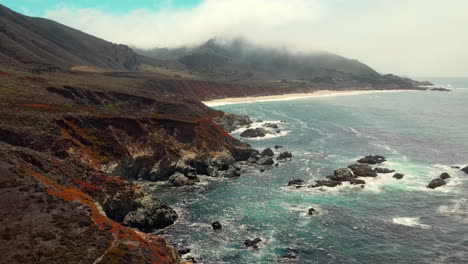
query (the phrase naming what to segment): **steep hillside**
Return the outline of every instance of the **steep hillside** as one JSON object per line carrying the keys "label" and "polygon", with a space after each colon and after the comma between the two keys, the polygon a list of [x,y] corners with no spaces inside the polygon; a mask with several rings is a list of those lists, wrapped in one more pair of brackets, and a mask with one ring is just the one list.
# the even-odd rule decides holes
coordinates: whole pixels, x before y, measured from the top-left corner
{"label": "steep hillside", "polygon": [[22,15],[11,10],[0,4],[0,63],[2,66],[36,68],[42,69],[47,68],[61,67],[68,68],[81,65],[115,69],[122,70],[135,70],[138,63],[137,56],[129,47],[108,42],[77,30],[47,19],[30,17]]}

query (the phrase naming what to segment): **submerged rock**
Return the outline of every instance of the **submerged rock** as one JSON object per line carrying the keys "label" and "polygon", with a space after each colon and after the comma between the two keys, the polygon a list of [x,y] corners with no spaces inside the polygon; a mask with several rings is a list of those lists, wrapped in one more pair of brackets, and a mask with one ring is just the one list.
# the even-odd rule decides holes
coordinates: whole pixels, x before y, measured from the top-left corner
{"label": "submerged rock", "polygon": [[271,128],[278,129],[278,125],[277,125],[273,123],[265,123],[267,124],[263,124],[263,127]]}
{"label": "submerged rock", "polygon": [[339,181],[329,180],[317,180],[315,184],[314,185],[310,185],[309,188],[315,188],[324,186],[329,187],[335,187],[343,184]]}
{"label": "submerged rock", "polygon": [[354,164],[348,166],[348,167],[354,174],[355,175],[359,177],[376,177],[377,175],[377,174],[372,168],[372,167],[366,164],[362,164],[356,163]]}
{"label": "submerged rock", "polygon": [[440,179],[445,180],[451,178],[451,176],[447,173],[446,172],[442,173],[439,177]]}
{"label": "submerged rock", "polygon": [[440,187],[447,184],[446,183],[443,179],[438,178],[433,180],[427,185],[427,188],[434,189]]}
{"label": "submerged rock", "polygon": [[258,159],[257,164],[260,165],[273,165],[274,163],[273,158],[269,156],[265,156]]}
{"label": "submerged rock", "polygon": [[217,230],[222,229],[222,224],[218,221],[214,221],[211,226],[212,226],[213,230]]}
{"label": "submerged rock", "polygon": [[291,259],[296,259],[296,256],[292,253],[288,253],[284,255],[283,254],[282,258]]}
{"label": "submerged rock", "polygon": [[277,160],[283,160],[285,159],[292,158],[292,153],[290,152],[286,152],[288,151],[280,153],[277,157]]}
{"label": "submerged rock", "polygon": [[362,158],[357,161],[359,163],[374,164],[378,164],[382,163],[386,161],[386,158],[382,156],[378,155],[369,155]]}
{"label": "submerged rock", "polygon": [[257,247],[258,249],[258,244],[262,241],[261,239],[257,237],[258,238],[251,239],[253,240],[249,239],[245,240],[244,245],[247,247],[252,247],[256,249]]}
{"label": "submerged rock", "polygon": [[279,145],[275,145],[274,148],[277,149],[283,148],[283,147]]}
{"label": "submerged rock", "polygon": [[395,172],[395,170],[393,170],[386,168],[382,168],[376,167],[378,168],[374,168],[374,171],[377,173],[382,173],[386,174]]}
{"label": "submerged rock", "polygon": [[272,148],[267,148],[260,153],[260,154],[262,157],[267,156],[274,156],[274,152],[270,149]]}
{"label": "submerged rock", "polygon": [[404,174],[400,173],[395,173],[393,176],[393,178],[398,179],[402,179],[404,176]]}
{"label": "submerged rock", "polygon": [[267,133],[268,135],[268,131],[262,128],[257,128],[253,129],[248,129],[241,133],[240,136],[242,137],[251,138],[260,137],[264,137]]}
{"label": "submerged rock", "polygon": [[288,182],[288,186],[291,186],[304,185],[305,181],[302,179],[294,178],[294,179]]}

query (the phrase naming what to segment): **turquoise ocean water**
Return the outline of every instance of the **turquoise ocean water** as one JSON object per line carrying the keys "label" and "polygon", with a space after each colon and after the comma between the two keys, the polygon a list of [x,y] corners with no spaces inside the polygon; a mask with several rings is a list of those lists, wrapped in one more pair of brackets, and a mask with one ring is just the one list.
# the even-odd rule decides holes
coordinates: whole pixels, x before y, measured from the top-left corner
{"label": "turquoise ocean water", "polygon": [[[255,120],[273,121],[286,120],[286,124],[280,124],[281,136],[246,141],[258,149],[280,145],[294,154],[292,161],[281,163],[278,168],[269,168],[263,173],[257,168],[249,168],[240,178],[229,180],[204,178],[197,188],[159,190],[165,200],[178,211],[180,218],[175,225],[162,232],[171,242],[192,249],[191,255],[202,263],[468,263],[468,176],[449,165],[468,165],[468,88],[468,79],[445,79],[434,82],[453,88],[454,92],[403,92],[367,94],[219,106],[215,108],[224,111],[249,115]],[[389,161],[381,166],[406,174],[402,180],[394,180],[391,174],[381,174],[376,179],[365,178],[367,187],[345,185],[335,188],[317,190],[305,188],[301,189],[285,187],[291,178],[301,178],[311,183],[332,173],[334,169],[347,166],[359,158],[371,154],[385,155]],[[438,177],[444,171],[453,176],[443,188],[431,190],[425,187],[431,179]],[[245,239],[259,237],[263,240],[258,250],[246,249],[243,243]],[[217,220],[224,224],[223,231],[212,231],[210,223]],[[309,217],[306,210],[312,207],[318,211],[320,215]],[[298,258],[290,260],[281,257],[289,252]]]}

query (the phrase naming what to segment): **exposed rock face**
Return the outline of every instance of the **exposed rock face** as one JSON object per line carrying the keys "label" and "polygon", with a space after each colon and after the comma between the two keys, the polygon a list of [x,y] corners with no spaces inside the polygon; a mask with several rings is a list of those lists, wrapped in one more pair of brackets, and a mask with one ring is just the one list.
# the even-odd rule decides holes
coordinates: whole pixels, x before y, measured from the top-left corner
{"label": "exposed rock face", "polygon": [[451,176],[447,173],[446,172],[442,173],[439,177],[440,179],[445,180],[451,178]]}
{"label": "exposed rock face", "polygon": [[447,184],[446,183],[443,179],[442,179],[438,178],[433,180],[427,185],[427,188],[434,189],[440,187]]}
{"label": "exposed rock face", "polygon": [[396,171],[386,168],[374,168],[374,171],[377,173],[382,173],[386,174],[395,172]]}
{"label": "exposed rock face", "polygon": [[262,126],[269,128],[278,129],[279,128],[277,124],[271,123],[267,123]]}
{"label": "exposed rock face", "polygon": [[248,129],[241,133],[240,136],[243,137],[249,138],[264,137],[267,133],[268,135],[268,131],[262,128],[256,128],[254,129]]}
{"label": "exposed rock face", "polygon": [[132,227],[137,228],[143,231],[148,232],[157,229],[163,228],[173,224],[176,219],[177,219],[177,215],[175,211],[164,203],[160,201],[155,201],[149,198],[143,202],[143,207],[138,208],[138,209],[127,214],[123,220],[123,224]]}
{"label": "exposed rock face", "polygon": [[308,211],[308,215],[311,215],[312,216],[317,214],[316,210],[313,208],[309,208]]}
{"label": "exposed rock face", "polygon": [[288,186],[293,186],[304,185],[305,181],[303,179],[299,179],[295,178],[294,179],[288,182]]}
{"label": "exposed rock face", "polygon": [[339,181],[329,180],[317,180],[315,184],[314,185],[310,185],[309,188],[314,188],[326,186],[324,187],[335,187],[343,184]]}
{"label": "exposed rock face", "polygon": [[354,178],[354,176],[349,168],[341,168],[334,171],[334,175],[325,177],[335,181],[349,181]]}
{"label": "exposed rock face", "polygon": [[460,170],[462,171],[467,174],[468,174],[468,166],[466,166]]}
{"label": "exposed rock face", "polygon": [[386,161],[385,157],[378,155],[368,155],[370,156],[365,156],[365,157],[358,160],[358,163],[374,164],[378,164],[382,163]]}
{"label": "exposed rock face", "polygon": [[265,156],[258,159],[257,164],[260,165],[273,165],[274,163],[273,158],[269,156]]}
{"label": "exposed rock face", "polygon": [[176,172],[169,178],[169,182],[173,185],[177,187],[183,186],[187,186],[194,185],[197,181],[198,180],[196,177],[190,178],[183,174],[178,172]]}
{"label": "exposed rock face", "polygon": [[288,151],[280,153],[277,157],[277,160],[283,160],[285,159],[292,158],[292,153],[290,152],[286,152]]}
{"label": "exposed rock face", "polygon": [[399,173],[395,173],[393,176],[393,178],[398,179],[402,179],[404,176],[404,174]]}
{"label": "exposed rock face", "polygon": [[258,244],[262,241],[259,237],[255,238],[251,240],[252,239],[247,239],[244,243],[245,246],[248,247],[254,247],[252,248],[256,249],[258,248]]}
{"label": "exposed rock face", "polygon": [[218,124],[226,131],[230,133],[231,132],[241,127],[244,127],[252,124],[253,123],[247,115],[238,115],[230,113],[224,113],[221,117],[215,118],[214,121]]}
{"label": "exposed rock face", "polygon": [[351,169],[355,176],[356,175],[358,177],[376,177],[377,175],[377,174],[372,168],[372,167],[366,164],[362,164],[357,163],[350,165],[349,164],[348,168]]}
{"label": "exposed rock face", "polygon": [[272,148],[266,148],[266,149],[262,151],[260,155],[263,157],[266,156],[274,156],[274,152],[270,149]]}

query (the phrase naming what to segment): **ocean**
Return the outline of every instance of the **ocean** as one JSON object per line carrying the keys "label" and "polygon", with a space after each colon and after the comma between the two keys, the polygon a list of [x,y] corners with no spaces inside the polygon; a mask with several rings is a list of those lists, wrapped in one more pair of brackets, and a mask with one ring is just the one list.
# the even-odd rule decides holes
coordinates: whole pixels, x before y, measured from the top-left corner
{"label": "ocean", "polygon": [[[293,154],[292,160],[280,163],[279,167],[271,167],[260,173],[261,166],[247,168],[241,177],[234,179],[203,178],[201,184],[194,188],[164,189],[158,190],[158,195],[176,209],[181,218],[173,225],[160,233],[173,244],[188,248],[199,263],[468,263],[468,175],[452,167],[468,165],[468,79],[439,79],[434,81],[437,85],[452,88],[454,92],[430,92],[412,91],[311,98],[287,101],[261,102],[216,106],[223,111],[249,115],[252,119],[278,123],[281,133],[275,136],[252,140],[241,139],[258,149],[280,145]],[[380,174],[375,178],[364,178],[366,183],[364,188],[347,184],[333,188],[312,189],[287,187],[288,181],[294,178],[300,178],[311,184],[316,180],[323,179],[337,169],[353,163],[359,158],[372,154],[384,155],[388,161],[379,166],[395,170],[406,175],[400,180],[393,179],[391,174]],[[426,188],[427,184],[445,171],[452,176],[445,186],[433,190]],[[256,237],[263,239],[258,249],[246,249],[243,241]],[[223,230],[213,231],[210,224],[214,221],[221,221]],[[314,208],[319,214],[314,216],[307,215],[308,208]],[[283,258],[285,254],[295,255],[295,259]]]}

